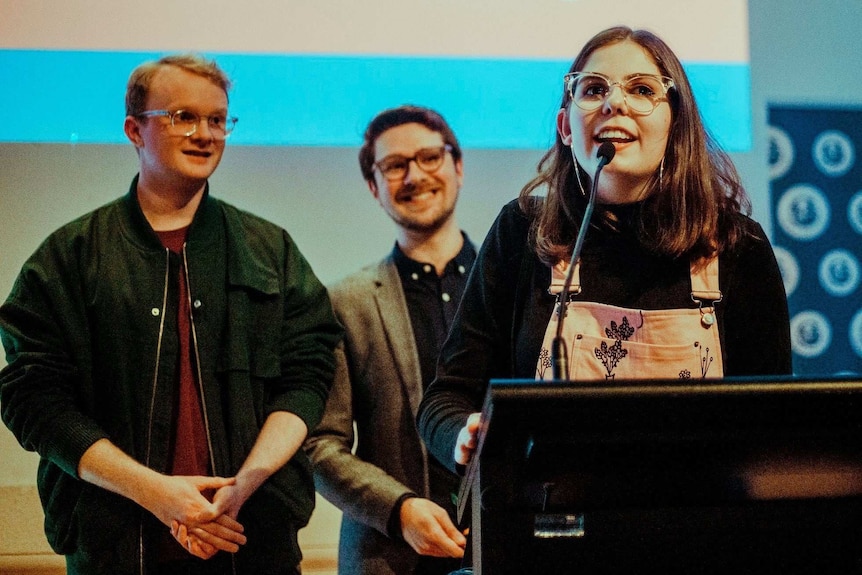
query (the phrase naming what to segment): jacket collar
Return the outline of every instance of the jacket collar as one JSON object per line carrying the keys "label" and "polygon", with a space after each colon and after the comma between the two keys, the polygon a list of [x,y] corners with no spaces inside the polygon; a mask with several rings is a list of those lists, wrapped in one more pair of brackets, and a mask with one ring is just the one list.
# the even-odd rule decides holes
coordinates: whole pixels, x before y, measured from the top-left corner
{"label": "jacket collar", "polygon": [[[226,252],[228,276],[232,284],[250,287],[267,294],[279,293],[279,270],[280,260],[265,255],[273,256],[279,252],[273,251],[272,246],[260,245],[261,242],[273,241],[273,237],[249,232],[244,224],[239,210],[210,196],[208,181],[202,198],[189,229],[187,244],[188,250],[202,257],[215,257]],[[122,224],[126,237],[136,245],[147,250],[165,251],[162,244],[141,210],[137,195],[138,175],[132,181],[129,192],[124,198],[122,204]]]}
{"label": "jacket collar", "polygon": [[[162,251],[164,247],[141,209],[137,193],[139,175],[136,175],[131,183],[129,191],[123,202],[123,221],[124,231],[131,241],[140,247]],[[207,182],[198,208],[189,229],[187,244],[196,247],[216,241],[219,237],[218,228],[216,222],[221,219],[217,201],[209,196],[209,186]]]}

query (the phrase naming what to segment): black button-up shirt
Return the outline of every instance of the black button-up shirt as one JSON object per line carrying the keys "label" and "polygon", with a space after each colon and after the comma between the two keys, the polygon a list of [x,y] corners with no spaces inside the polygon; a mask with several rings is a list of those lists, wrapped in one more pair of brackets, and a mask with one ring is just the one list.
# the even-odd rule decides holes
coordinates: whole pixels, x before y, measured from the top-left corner
{"label": "black button-up shirt", "polygon": [[424,390],[435,377],[438,355],[447,335],[465,287],[466,280],[476,256],[476,251],[466,234],[463,234],[464,242],[462,249],[445,267],[442,276],[438,276],[433,265],[415,261],[406,256],[396,243],[392,255],[398,271],[405,296],[418,353]]}
{"label": "black button-up shirt", "polygon": [[[436,374],[436,363],[441,348],[447,336],[464,289],[471,268],[476,257],[476,251],[466,234],[462,233],[464,240],[462,249],[445,267],[442,276],[438,276],[433,265],[415,261],[406,256],[396,243],[392,256],[399,274],[405,296],[418,354],[422,379],[423,391],[432,382]],[[454,497],[458,494],[459,478],[430,455],[429,468],[430,499],[448,511],[452,521],[456,521]],[[455,560],[446,560],[430,557],[421,557],[417,573],[448,573],[460,564]],[[390,519],[390,533],[400,533],[398,516],[399,504]]]}

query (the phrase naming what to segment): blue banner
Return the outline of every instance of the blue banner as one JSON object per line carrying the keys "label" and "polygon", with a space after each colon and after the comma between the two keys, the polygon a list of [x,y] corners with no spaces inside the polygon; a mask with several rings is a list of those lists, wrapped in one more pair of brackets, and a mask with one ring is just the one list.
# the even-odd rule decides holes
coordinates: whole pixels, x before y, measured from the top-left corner
{"label": "blue banner", "polygon": [[862,147],[862,110],[773,106],[769,108],[771,201],[774,225],[773,242],[787,293],[791,316],[794,370],[798,374],[862,374],[862,262],[862,164],[858,155]]}
{"label": "blue banner", "polygon": [[[231,113],[240,118],[231,140],[232,145],[295,146],[359,146],[364,126],[379,110],[407,103],[433,107],[445,115],[464,147],[496,149],[546,149],[553,143],[555,118],[563,88],[562,79],[570,64],[569,60],[466,58],[332,56],[260,54],[206,54],[219,62],[235,83],[231,97]],[[0,50],[0,108],[7,112],[0,126],[0,143],[71,143],[96,144],[127,143],[122,129],[125,87],[129,74],[139,63],[162,56],[158,53],[37,50]],[[751,148],[751,117],[749,68],[748,64],[689,63],[685,64],[706,125],[724,148],[735,153]]]}

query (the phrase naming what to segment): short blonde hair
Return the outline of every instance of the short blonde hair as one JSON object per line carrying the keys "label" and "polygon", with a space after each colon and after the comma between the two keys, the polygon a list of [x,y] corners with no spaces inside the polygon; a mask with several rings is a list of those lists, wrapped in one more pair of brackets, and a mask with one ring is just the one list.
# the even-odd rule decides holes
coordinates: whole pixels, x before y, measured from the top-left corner
{"label": "short blonde hair", "polygon": [[209,60],[197,54],[187,53],[166,56],[154,61],[145,62],[136,68],[131,74],[127,85],[126,98],[126,114],[132,117],[144,112],[152,81],[157,71],[167,66],[174,66],[208,79],[223,89],[227,96],[231,86],[231,81],[227,75],[217,64],[214,60]]}

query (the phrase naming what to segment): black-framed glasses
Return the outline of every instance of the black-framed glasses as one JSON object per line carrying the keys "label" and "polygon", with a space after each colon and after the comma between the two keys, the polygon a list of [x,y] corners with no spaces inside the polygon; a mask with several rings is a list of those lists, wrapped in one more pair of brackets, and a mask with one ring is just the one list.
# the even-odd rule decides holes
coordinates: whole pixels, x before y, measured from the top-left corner
{"label": "black-framed glasses", "polygon": [[447,144],[439,147],[428,147],[420,149],[411,157],[395,154],[387,156],[374,164],[381,173],[387,180],[394,181],[401,180],[406,177],[409,170],[409,166],[410,162],[415,161],[418,167],[427,173],[433,173],[441,167],[445,159],[446,153],[452,151],[452,146]]}
{"label": "black-framed glasses", "polygon": [[163,110],[149,110],[134,115],[138,117],[169,117],[171,126],[176,134],[188,137],[195,133],[200,122],[205,119],[214,139],[223,140],[228,137],[239,119],[221,114],[205,115],[200,115],[192,111],[179,109],[175,111]]}
{"label": "black-framed glasses", "polygon": [[672,79],[664,76],[648,74],[636,74],[617,82],[612,82],[610,78],[598,73],[582,72],[576,72],[564,75],[564,85],[570,99],[582,110],[590,112],[599,109],[605,102],[610,95],[614,87],[619,86],[622,92],[625,103],[632,112],[641,115],[650,115],[661,102],[667,101],[667,92],[675,86]]}

